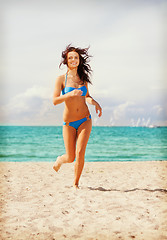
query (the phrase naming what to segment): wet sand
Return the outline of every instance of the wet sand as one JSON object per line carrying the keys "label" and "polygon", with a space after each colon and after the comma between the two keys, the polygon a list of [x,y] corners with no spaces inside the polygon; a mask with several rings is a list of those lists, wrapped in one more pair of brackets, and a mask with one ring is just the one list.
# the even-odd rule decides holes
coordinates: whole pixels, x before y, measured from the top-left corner
{"label": "wet sand", "polygon": [[0,163],[1,185],[1,205],[0,228],[0,239],[5,240],[9,239],[14,240],[62,240],[66,239],[105,240],[129,239],[146,240],[160,240],[167,239],[167,161],[148,162],[108,162],[86,163],[80,181],[80,189],[76,190],[72,187],[73,183],[74,169],[74,163],[63,165],[57,174],[52,168],[53,163],[29,163]]}

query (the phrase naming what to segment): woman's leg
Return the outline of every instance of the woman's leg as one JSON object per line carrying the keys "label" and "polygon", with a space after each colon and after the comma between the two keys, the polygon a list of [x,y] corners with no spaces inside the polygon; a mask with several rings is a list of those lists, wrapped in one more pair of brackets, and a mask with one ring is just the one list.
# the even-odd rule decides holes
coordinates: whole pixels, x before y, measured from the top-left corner
{"label": "woman's leg", "polygon": [[81,124],[80,127],[78,129],[77,136],[77,140],[76,155],[75,172],[74,186],[77,188],[78,186],[80,177],[83,169],[84,163],[85,153],[86,147],[88,142],[92,127],[92,120],[90,119]]}
{"label": "woman's leg", "polygon": [[75,159],[76,141],[77,134],[76,129],[70,126],[63,125],[63,135],[64,141],[66,152],[64,155],[60,156],[58,156],[56,161],[53,167],[53,169],[57,172],[63,163],[69,163],[74,161]]}

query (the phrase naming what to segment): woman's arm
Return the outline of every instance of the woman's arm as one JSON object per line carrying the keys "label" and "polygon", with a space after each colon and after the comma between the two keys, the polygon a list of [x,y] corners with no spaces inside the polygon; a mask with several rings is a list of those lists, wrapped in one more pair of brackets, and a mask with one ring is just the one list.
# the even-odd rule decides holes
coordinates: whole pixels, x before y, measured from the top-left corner
{"label": "woman's arm", "polygon": [[56,80],[54,91],[53,98],[53,104],[55,105],[59,104],[63,102],[69,98],[75,96],[80,96],[82,95],[82,91],[80,90],[74,90],[66,94],[62,95],[61,96],[62,87],[63,89],[64,76],[62,75],[63,76],[59,76]]}
{"label": "woman's arm", "polygon": [[56,105],[61,103],[64,102],[67,97],[67,95],[64,95],[60,96],[61,94],[61,92],[63,84],[63,76],[59,76],[56,80],[55,85],[53,97],[53,104]]}
{"label": "woman's arm", "polygon": [[96,113],[97,113],[100,118],[102,115],[102,109],[98,102],[93,99],[90,95],[88,89],[88,84],[87,87],[86,101],[90,104],[95,106]]}

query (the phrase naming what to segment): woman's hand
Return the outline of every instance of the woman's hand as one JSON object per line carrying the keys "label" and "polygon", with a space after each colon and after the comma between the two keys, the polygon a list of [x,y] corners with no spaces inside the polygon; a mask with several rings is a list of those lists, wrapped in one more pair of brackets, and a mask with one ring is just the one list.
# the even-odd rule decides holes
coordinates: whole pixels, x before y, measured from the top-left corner
{"label": "woman's hand", "polygon": [[102,109],[100,105],[96,102],[95,107],[96,112],[98,115],[98,117],[101,117],[102,115]]}
{"label": "woman's hand", "polygon": [[80,90],[75,89],[75,90],[72,91],[68,93],[69,97],[77,96],[81,96],[83,92]]}

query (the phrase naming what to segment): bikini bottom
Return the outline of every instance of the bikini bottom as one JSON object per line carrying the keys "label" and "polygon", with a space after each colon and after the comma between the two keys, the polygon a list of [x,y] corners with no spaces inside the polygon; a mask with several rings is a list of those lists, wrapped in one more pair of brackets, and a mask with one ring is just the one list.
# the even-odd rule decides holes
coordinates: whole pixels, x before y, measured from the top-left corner
{"label": "bikini bottom", "polygon": [[70,122],[63,122],[63,125],[70,126],[76,129],[77,131],[79,127],[79,126],[86,121],[90,119],[91,119],[91,115],[87,116],[86,117],[76,121]]}

